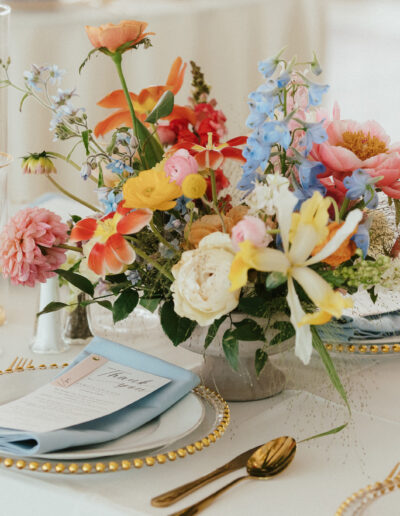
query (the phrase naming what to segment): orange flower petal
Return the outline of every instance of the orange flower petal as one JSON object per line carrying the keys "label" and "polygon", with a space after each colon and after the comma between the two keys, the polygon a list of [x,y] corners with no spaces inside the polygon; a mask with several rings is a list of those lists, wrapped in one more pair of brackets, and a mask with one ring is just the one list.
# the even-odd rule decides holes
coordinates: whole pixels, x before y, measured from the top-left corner
{"label": "orange flower petal", "polygon": [[163,119],[168,120],[178,119],[183,118],[189,120],[190,123],[194,126],[196,122],[196,115],[194,111],[190,108],[183,106],[175,105],[171,114],[163,118]]}
{"label": "orange flower petal", "polygon": [[170,70],[166,83],[166,87],[171,90],[174,95],[179,92],[182,86],[185,72],[186,68],[186,63],[182,66],[182,57],[177,57],[173,63]]}
{"label": "orange flower petal", "polygon": [[143,209],[138,209],[124,216],[118,223],[116,228],[119,234],[130,234],[139,232],[142,229],[149,223],[152,218],[153,214],[151,210]]}
{"label": "orange flower petal", "polygon": [[243,157],[241,149],[237,149],[232,147],[226,147],[220,150],[221,153],[224,157],[245,163],[246,159]]}
{"label": "orange flower petal", "polygon": [[231,139],[226,142],[228,146],[236,146],[246,144],[247,140],[247,136],[240,136]]}
{"label": "orange flower petal", "polygon": [[[111,108],[128,109],[127,102],[123,90],[115,90],[102,99],[97,103],[100,107]],[[130,92],[130,96],[133,102],[137,101],[137,95]]]}
{"label": "orange flower petal", "polygon": [[94,133],[96,137],[103,136],[110,131],[117,128],[121,126],[132,127],[132,122],[129,110],[119,110],[100,122],[95,126]]}
{"label": "orange flower petal", "polygon": [[93,247],[89,255],[88,260],[88,265],[91,270],[100,276],[104,276],[106,272],[105,269],[105,245],[100,243],[96,243]]}
{"label": "orange flower petal", "polygon": [[92,218],[85,218],[87,219],[80,220],[73,228],[71,232],[70,239],[72,242],[85,241],[91,239],[96,229],[97,225],[97,220]]}
{"label": "orange flower petal", "polygon": [[121,272],[122,272],[124,265],[118,258],[116,254],[113,251],[111,247],[106,244],[104,253],[106,265],[107,265],[107,271],[113,274],[117,274]]}
{"label": "orange flower petal", "polygon": [[211,150],[206,150],[200,152],[196,154],[195,158],[198,164],[200,169],[203,170],[207,168],[211,168],[214,170],[218,169],[222,164],[224,160],[224,156],[219,151]]}
{"label": "orange flower petal", "polygon": [[131,264],[135,259],[136,255],[133,249],[120,234],[116,233],[107,240],[106,247],[112,250],[120,261],[125,264]]}

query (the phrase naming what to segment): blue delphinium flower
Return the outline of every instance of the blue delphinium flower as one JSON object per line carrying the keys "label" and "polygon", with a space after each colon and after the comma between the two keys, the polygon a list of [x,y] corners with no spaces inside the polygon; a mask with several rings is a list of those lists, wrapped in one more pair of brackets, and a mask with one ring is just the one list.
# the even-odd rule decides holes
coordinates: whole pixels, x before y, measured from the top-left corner
{"label": "blue delphinium flower", "polygon": [[360,224],[358,227],[356,234],[351,238],[355,243],[357,247],[357,248],[361,249],[363,254],[363,258],[365,258],[368,252],[370,240],[369,233],[369,224],[367,223],[365,224]]}
{"label": "blue delphinium flower", "polygon": [[262,73],[265,78],[267,78],[271,76],[275,71],[278,64],[278,60],[274,57],[271,57],[259,62],[258,63],[258,69],[260,73]]}
{"label": "blue delphinium flower", "polygon": [[92,170],[91,166],[87,163],[84,163],[82,166],[80,173],[81,176],[85,181],[91,176]]}
{"label": "blue delphinium flower", "polygon": [[284,149],[288,149],[291,141],[291,136],[290,131],[288,125],[286,121],[270,121],[263,124],[260,129],[260,133],[262,141],[267,145],[271,146],[275,144],[281,145]]}
{"label": "blue delphinium flower", "polygon": [[257,172],[253,171],[247,172],[245,171],[237,184],[237,188],[242,191],[250,193],[254,188],[256,180],[259,178],[259,174]]}
{"label": "blue delphinium flower", "polygon": [[308,89],[309,105],[313,106],[317,106],[321,104],[322,98],[325,93],[329,90],[329,85],[321,85],[307,80]]}
{"label": "blue delphinium flower", "polygon": [[[268,80],[265,84],[259,86],[255,92],[251,92],[248,96],[251,102],[249,103],[251,110],[254,110],[260,114],[269,116],[271,118],[273,118],[275,108],[280,103],[279,96],[279,90],[276,81],[272,80]],[[262,123],[261,117],[259,123]]]}
{"label": "blue delphinium flower", "polygon": [[301,145],[305,145],[305,153],[307,156],[310,152],[314,143],[318,144],[322,143],[328,139],[328,137],[325,129],[323,126],[324,120],[316,123],[308,123],[304,122],[303,125],[306,130],[304,138],[301,141]]}
{"label": "blue delphinium flower", "polygon": [[177,199],[175,209],[181,213],[183,215],[187,213],[187,204],[191,199],[188,198],[182,195],[182,196]]}
{"label": "blue delphinium flower", "polygon": [[284,70],[279,76],[277,80],[277,84],[278,88],[282,88],[288,84],[290,82],[291,78],[289,72],[286,70]]}
{"label": "blue delphinium flower", "polygon": [[351,200],[357,200],[362,196],[366,207],[370,209],[375,209],[378,204],[378,198],[375,189],[374,184],[378,181],[382,179],[382,176],[375,177],[371,177],[368,173],[361,169],[354,170],[351,176],[348,176],[342,181],[347,190],[346,197]]}
{"label": "blue delphinium flower", "polygon": [[300,209],[301,204],[306,200],[312,197],[315,191],[320,192],[324,197],[326,193],[326,188],[320,181],[317,176],[321,174],[325,171],[325,167],[322,163],[303,159],[298,167],[299,179],[300,185],[295,187],[294,193],[299,200],[298,204],[296,205],[295,210]]}
{"label": "blue delphinium flower", "polygon": [[65,74],[65,70],[61,69],[56,65],[50,65],[48,68],[49,78],[49,82],[52,84],[60,83],[61,77]]}
{"label": "blue delphinium flower", "polygon": [[123,196],[122,192],[118,192],[117,195],[112,189],[110,192],[105,195],[100,197],[100,201],[104,206],[104,212],[106,215],[110,213],[115,212],[118,206],[119,202],[121,202],[123,198]]}
{"label": "blue delphinium flower", "polygon": [[131,174],[133,173],[133,168],[127,165],[122,161],[117,159],[112,159],[111,162],[106,165],[106,168],[114,173],[121,175],[123,172],[127,172]]}
{"label": "blue delphinium flower", "polygon": [[313,54],[313,60],[311,63],[311,70],[314,74],[318,76],[319,75],[322,73],[322,68],[321,70],[320,64],[318,60],[315,51]]}

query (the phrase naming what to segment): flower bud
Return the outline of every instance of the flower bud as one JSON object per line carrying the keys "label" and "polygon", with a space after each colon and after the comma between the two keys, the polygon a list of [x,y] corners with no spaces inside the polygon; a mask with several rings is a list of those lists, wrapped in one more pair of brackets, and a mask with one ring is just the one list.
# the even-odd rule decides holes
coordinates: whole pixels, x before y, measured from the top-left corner
{"label": "flower bud", "polygon": [[40,174],[49,175],[57,172],[54,164],[50,158],[44,152],[40,154],[31,154],[27,157],[23,159],[22,166],[23,172],[27,174]]}

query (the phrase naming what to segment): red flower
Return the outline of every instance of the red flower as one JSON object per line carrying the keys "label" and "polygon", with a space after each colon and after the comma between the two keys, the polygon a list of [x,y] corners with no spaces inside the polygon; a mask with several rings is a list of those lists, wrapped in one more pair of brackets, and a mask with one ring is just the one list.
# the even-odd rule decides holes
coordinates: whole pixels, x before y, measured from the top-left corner
{"label": "red flower", "polygon": [[104,276],[109,273],[114,274],[122,272],[125,266],[133,263],[136,257],[135,251],[133,249],[124,238],[123,235],[137,233],[149,223],[152,217],[152,210],[140,209],[133,211],[122,207],[123,202],[119,204],[116,212],[111,213],[99,220],[92,218],[87,218],[79,221],[74,227],[71,232],[70,241],[90,241],[88,259],[88,265],[90,269],[100,276]]}

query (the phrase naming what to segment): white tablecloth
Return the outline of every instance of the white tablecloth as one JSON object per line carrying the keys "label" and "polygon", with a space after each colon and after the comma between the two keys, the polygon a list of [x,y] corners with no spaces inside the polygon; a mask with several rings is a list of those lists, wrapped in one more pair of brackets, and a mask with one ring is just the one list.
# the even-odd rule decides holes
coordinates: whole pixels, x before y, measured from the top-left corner
{"label": "white tablecloth", "polygon": [[[231,403],[232,420],[227,432],[218,442],[201,452],[175,462],[141,469],[100,475],[72,477],[26,473],[0,468],[1,502],[0,514],[10,516],[38,514],[42,516],[81,516],[164,515],[172,513],[172,509],[158,509],[150,506],[149,500],[153,496],[208,472],[244,450],[280,435],[291,435],[299,440],[342,423],[349,417],[322,373],[318,357],[314,357],[306,373],[295,374],[302,369],[297,364],[289,384],[299,388],[300,383],[313,392],[287,391],[273,398],[261,401],[244,403]],[[212,516],[229,515],[333,516],[340,503],[351,493],[377,480],[383,480],[400,458],[400,412],[398,403],[400,356],[393,356],[379,359],[344,357],[336,363],[349,394],[353,412],[349,426],[339,434],[299,444],[296,456],[291,466],[279,476],[268,482],[248,481],[234,488],[203,513]],[[33,332],[34,312],[36,293],[33,289],[12,289],[8,305],[9,323],[0,329],[0,342],[4,352],[0,359],[0,369],[7,367],[16,355],[32,356],[28,348],[29,340]],[[153,346],[149,349],[154,354],[187,367],[194,367],[198,362],[198,356],[182,349],[165,346]],[[400,511],[395,492],[376,503],[379,516],[398,516]],[[176,505],[176,510],[196,501],[235,477],[242,475],[242,470],[218,481]],[[57,356],[34,356],[35,364],[68,361],[80,350],[73,349]],[[136,342],[140,349],[149,351],[148,342]]]}

